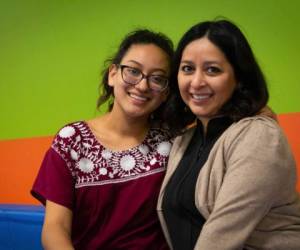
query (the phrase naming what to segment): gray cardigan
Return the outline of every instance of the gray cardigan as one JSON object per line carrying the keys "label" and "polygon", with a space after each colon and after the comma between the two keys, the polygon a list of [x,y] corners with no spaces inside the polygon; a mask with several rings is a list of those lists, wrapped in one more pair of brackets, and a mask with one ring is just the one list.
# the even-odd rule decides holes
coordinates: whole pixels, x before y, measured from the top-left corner
{"label": "gray cardigan", "polygon": [[[216,142],[199,174],[195,188],[195,204],[201,214],[207,219],[203,227],[194,249],[201,250],[226,250],[249,249],[294,250],[300,250],[300,201],[299,196],[295,189],[296,181],[296,172],[295,163],[290,148],[282,131],[276,122],[269,118],[261,116],[245,118],[229,127]],[[176,138],[171,151],[166,175],[161,188],[157,207],[160,220],[166,237],[171,248],[172,247],[163,215],[161,205],[166,185],[174,172],[185,151],[194,132],[194,128],[191,128],[182,136]]]}

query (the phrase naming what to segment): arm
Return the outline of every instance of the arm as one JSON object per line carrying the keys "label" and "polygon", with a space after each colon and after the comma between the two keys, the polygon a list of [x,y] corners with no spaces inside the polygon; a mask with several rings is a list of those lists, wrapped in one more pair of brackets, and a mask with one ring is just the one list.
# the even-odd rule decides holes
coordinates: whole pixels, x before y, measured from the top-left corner
{"label": "arm", "polygon": [[200,250],[212,249],[219,250],[232,250],[243,249],[247,241],[252,235],[254,230],[259,229],[263,230],[265,228],[259,228],[261,222],[269,212],[272,207],[278,205],[280,200],[285,192],[289,192],[291,185],[294,185],[294,163],[288,146],[286,141],[277,125],[266,117],[258,120],[250,121],[241,129],[232,133],[226,138],[223,146],[226,171],[220,188],[216,194],[215,202],[212,210],[203,228],[196,244],[195,249]]}
{"label": "arm", "polygon": [[50,148],[46,153],[32,188],[31,194],[46,206],[43,229],[42,232],[42,243],[45,249],[73,249],[71,242],[71,232],[73,215],[72,210],[74,206],[75,196],[74,192],[75,188],[75,178],[73,177],[74,167],[70,154],[70,150],[76,141],[76,133],[71,137],[65,138],[61,137],[59,132],[55,137]]}
{"label": "arm", "polygon": [[46,204],[45,217],[42,232],[42,244],[45,250],[53,250],[51,249],[60,250],[74,250],[71,241],[71,233],[72,215],[72,211],[65,207],[55,203],[48,200],[47,199]]}

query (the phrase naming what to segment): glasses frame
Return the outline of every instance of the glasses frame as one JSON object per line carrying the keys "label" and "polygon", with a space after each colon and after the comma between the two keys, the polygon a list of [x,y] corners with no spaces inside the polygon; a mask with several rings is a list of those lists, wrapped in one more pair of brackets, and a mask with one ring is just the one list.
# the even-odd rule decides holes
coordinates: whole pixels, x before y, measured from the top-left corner
{"label": "glasses frame", "polygon": [[[166,86],[165,86],[161,89],[160,90],[151,88],[151,85],[149,83],[149,78],[153,76],[158,76],[156,75],[148,75],[144,74],[141,70],[135,67],[130,66],[122,64],[117,64],[117,67],[120,68],[121,71],[121,75],[124,82],[130,85],[136,85],[142,81],[144,79],[146,79],[148,86],[152,91],[161,92],[163,92],[168,87],[169,83],[169,79],[167,77],[161,76],[159,76],[166,79]],[[124,79],[123,72],[124,72],[124,68],[130,68],[139,71],[141,75],[142,76],[140,80],[135,83],[129,82]]]}

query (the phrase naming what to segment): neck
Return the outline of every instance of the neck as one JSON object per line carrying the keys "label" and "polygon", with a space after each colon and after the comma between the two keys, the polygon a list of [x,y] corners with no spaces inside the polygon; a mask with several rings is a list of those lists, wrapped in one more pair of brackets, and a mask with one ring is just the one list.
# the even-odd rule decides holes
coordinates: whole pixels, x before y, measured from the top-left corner
{"label": "neck", "polygon": [[206,135],[207,128],[209,121],[215,118],[221,117],[225,115],[218,114],[220,115],[216,115],[209,117],[198,117],[198,118],[201,122],[203,126],[204,132]]}
{"label": "neck", "polygon": [[202,124],[203,126],[203,131],[205,135],[207,131],[207,127],[210,119],[208,118],[198,117],[198,118]]}
{"label": "neck", "polygon": [[143,137],[147,132],[149,128],[149,126],[148,117],[141,118],[141,117],[137,118],[129,117],[127,117],[121,114],[117,114],[116,112],[111,111],[110,113],[106,114],[106,124],[109,125],[111,130],[115,132],[115,133],[126,137],[127,136],[132,136],[137,137],[141,136]]}

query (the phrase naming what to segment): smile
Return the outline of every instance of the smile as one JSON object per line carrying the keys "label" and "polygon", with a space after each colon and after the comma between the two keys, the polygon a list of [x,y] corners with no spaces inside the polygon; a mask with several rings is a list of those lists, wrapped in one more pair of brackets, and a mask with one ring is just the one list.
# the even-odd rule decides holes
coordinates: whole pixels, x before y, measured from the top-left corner
{"label": "smile", "polygon": [[142,96],[136,95],[138,94],[128,93],[130,97],[138,101],[142,101],[143,102],[148,101],[149,98]]}
{"label": "smile", "polygon": [[211,94],[191,94],[192,98],[196,100],[204,100],[208,99],[213,95]]}

